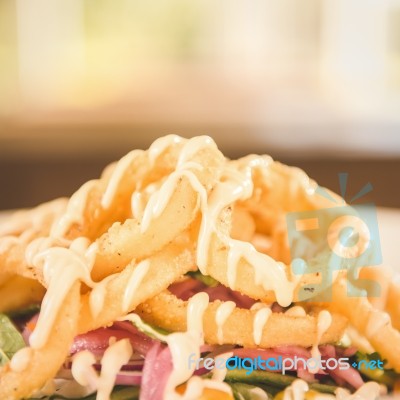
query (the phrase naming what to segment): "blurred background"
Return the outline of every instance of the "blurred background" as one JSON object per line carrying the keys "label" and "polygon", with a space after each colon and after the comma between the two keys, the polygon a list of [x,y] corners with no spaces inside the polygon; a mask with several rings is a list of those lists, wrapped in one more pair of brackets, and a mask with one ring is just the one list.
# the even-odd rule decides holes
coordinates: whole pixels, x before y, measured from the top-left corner
{"label": "blurred background", "polygon": [[400,204],[400,0],[191,0],[117,0],[0,0],[0,209],[30,206],[57,196],[69,195],[88,179],[97,177],[104,166],[134,148],[147,148],[156,137],[172,133],[188,137],[201,134],[211,135],[227,156],[236,157],[251,152],[271,154],[276,159],[301,167],[323,185],[339,191],[338,172],[349,172],[349,193],[354,194],[369,181],[375,188],[367,197],[379,205],[395,207]]}

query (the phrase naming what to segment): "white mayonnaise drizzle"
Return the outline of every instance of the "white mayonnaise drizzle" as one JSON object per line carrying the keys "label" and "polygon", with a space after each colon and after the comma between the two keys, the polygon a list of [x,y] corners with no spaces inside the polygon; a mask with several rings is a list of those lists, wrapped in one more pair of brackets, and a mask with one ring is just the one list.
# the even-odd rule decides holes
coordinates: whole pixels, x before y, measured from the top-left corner
{"label": "white mayonnaise drizzle", "polygon": [[210,148],[218,150],[215,142],[208,136],[197,136],[187,141],[181,151],[179,157],[177,164],[178,169],[188,162],[197,153],[203,149]]}
{"label": "white mayonnaise drizzle", "polygon": [[97,383],[97,400],[109,400],[109,397],[113,389],[115,383],[116,377],[122,366],[128,363],[132,355],[132,348],[129,339],[123,339],[110,345],[105,352],[101,362],[101,371],[100,378]]}
{"label": "white mayonnaise drizzle", "polygon": [[[131,204],[133,216],[141,221],[141,231],[145,232],[149,228],[151,221],[161,214],[170,200],[180,179],[186,178],[198,196],[202,219],[197,244],[197,264],[203,274],[207,273],[210,243],[215,233],[228,249],[227,270],[228,284],[233,290],[236,286],[238,268],[241,260],[246,260],[253,268],[256,284],[267,290],[274,291],[279,304],[286,307],[292,302],[294,290],[300,277],[288,279],[285,266],[265,254],[258,252],[252,244],[235,240],[218,231],[218,219],[225,208],[237,201],[245,200],[252,196],[254,188],[252,179],[253,169],[269,165],[272,161],[264,157],[251,156],[235,170],[227,162],[221,178],[209,195],[193,171],[202,169],[201,165],[191,161],[198,152],[207,148],[218,149],[211,138],[204,136],[186,140],[172,134],[153,143],[147,154],[151,165],[170,146],[184,142],[178,158],[176,170],[157,185],[150,185],[141,192],[136,190],[132,195]],[[36,327],[30,338],[31,348],[40,348],[47,342],[49,333],[67,293],[75,282],[80,280],[93,289],[90,296],[90,305],[93,316],[97,316],[102,309],[110,277],[96,284],[91,280],[90,273],[94,263],[97,249],[96,244],[90,244],[86,238],[79,238],[71,242],[62,243],[54,241],[53,237],[63,237],[73,223],[82,221],[85,206],[91,191],[98,181],[89,181],[71,197],[65,212],[53,225],[50,238],[31,243],[25,256],[34,267],[43,268],[44,281],[48,287]],[[203,342],[203,315],[209,302],[207,293],[198,293],[189,300],[187,312],[187,331],[173,333],[162,338],[169,344],[173,362],[173,369],[166,386],[165,399],[189,399],[190,392],[203,391],[205,387],[213,387],[231,393],[230,388],[217,377],[213,380],[203,380],[197,377],[190,378],[195,370],[188,369],[187,360],[191,352],[200,358],[200,347]],[[72,367],[78,382],[94,386],[99,390],[98,399],[106,399],[114,382],[116,374],[130,352],[120,341],[112,344],[103,357],[104,373],[99,377],[93,369],[93,356],[85,352],[78,353]],[[107,186],[101,200],[102,207],[106,209],[110,207],[118,194],[118,190],[125,175],[135,159],[144,153],[140,150],[135,150],[120,160],[110,172]],[[145,261],[138,264],[129,281],[123,297],[123,308],[128,312],[130,300],[148,272],[149,263]],[[253,337],[256,344],[261,342],[263,329],[272,311],[265,304],[251,307],[256,311],[253,322]],[[233,302],[226,302],[218,308],[215,318],[218,329],[218,342],[223,343],[223,325],[236,306]],[[317,339],[312,351],[319,354],[318,344],[332,321],[328,311],[321,311],[318,317]],[[189,379],[187,389],[183,397],[176,392],[175,388]],[[16,358],[15,368],[23,368],[24,352]],[[288,314],[303,314],[294,307]],[[378,318],[372,325],[380,325],[382,320]],[[119,350],[124,347],[124,356]],[[6,240],[0,245],[5,246]]]}
{"label": "white mayonnaise drizzle", "polygon": [[141,219],[144,211],[144,208],[143,193],[139,191],[136,191],[132,194],[131,199],[131,209],[133,218],[140,219]]}
{"label": "white mayonnaise drizzle", "polygon": [[383,326],[388,325],[391,321],[390,315],[387,313],[380,310],[371,310],[370,315],[369,313],[367,321],[368,320],[365,333],[367,338],[370,338],[374,336]]}
{"label": "white mayonnaise drizzle", "polygon": [[271,308],[272,304],[268,304],[261,302],[256,302],[251,306],[250,310],[255,311],[257,311],[263,308]]}
{"label": "white mayonnaise drizzle", "polygon": [[209,304],[209,296],[204,292],[200,292],[189,299],[187,311],[187,332],[176,332],[168,335],[165,339],[170,349],[173,363],[173,370],[169,377],[165,390],[165,399],[170,400],[181,399],[181,396],[175,390],[176,387],[186,381],[192,376],[195,369],[195,365],[188,367],[187,361],[192,353],[195,354],[194,359],[200,359],[200,346],[204,343],[203,324],[203,315]]}
{"label": "white mayonnaise drizzle", "polygon": [[41,311],[35,329],[29,339],[30,345],[34,348],[40,348],[44,346],[48,339],[49,334],[64,300],[74,283],[79,280],[90,286],[94,284],[90,276],[90,272],[95,260],[97,246],[94,242],[91,246],[86,238],[78,238],[72,242],[69,249],[61,247],[51,247],[33,254],[32,249],[28,253],[31,265],[43,269],[43,277],[48,290],[42,302]]}
{"label": "white mayonnaise drizzle", "polygon": [[132,273],[131,277],[130,277],[124,293],[123,300],[123,310],[126,312],[130,311],[129,309],[131,304],[132,298],[142,282],[150,267],[150,261],[144,260],[137,265]]}
{"label": "white mayonnaise drizzle", "polygon": [[305,398],[305,394],[308,390],[309,389],[308,385],[305,381],[300,379],[296,379],[293,383],[284,390],[283,400],[304,400]]}
{"label": "white mayonnaise drizzle", "polygon": [[223,344],[223,326],[236,307],[236,304],[232,301],[226,301],[221,304],[218,308],[215,315],[215,320],[217,327],[217,339],[219,344]]}
{"label": "white mayonnaise drizzle", "polygon": [[0,254],[8,252],[12,247],[19,244],[20,242],[18,238],[13,236],[5,236],[0,238]]}
{"label": "white mayonnaise drizzle", "polygon": [[[317,319],[317,331],[315,343],[313,345],[311,350],[311,354],[312,358],[319,359],[321,356],[321,354],[318,347],[320,342],[323,335],[329,328],[332,322],[332,317],[329,311],[323,310],[319,312]],[[318,373],[318,365],[316,365],[315,368],[309,368],[310,373]]]}
{"label": "white mayonnaise drizzle", "polygon": [[92,391],[96,391],[97,387],[98,376],[96,371],[92,365],[96,363],[96,359],[95,355],[88,350],[84,350],[74,355],[71,370],[72,375],[77,382],[81,385],[87,387]]}
{"label": "white mayonnaise drizzle", "polygon": [[294,306],[285,311],[285,315],[300,317],[305,317],[307,314],[304,308],[300,306]]}
{"label": "white mayonnaise drizzle", "polygon": [[159,138],[153,142],[148,151],[148,155],[151,166],[152,164],[153,166],[156,160],[166,149],[172,145],[176,145],[180,143],[184,140],[182,137],[172,134],[173,135],[169,135]]}
{"label": "white mayonnaise drizzle", "polygon": [[63,237],[74,223],[81,223],[83,219],[84,210],[90,193],[97,183],[97,180],[90,180],[81,186],[79,190],[74,193],[71,197],[68,203],[66,211],[62,214],[60,218],[54,222],[53,227],[52,225],[50,236],[57,237]]}
{"label": "white mayonnaise drizzle", "polygon": [[306,398],[312,398],[314,400],[378,400],[381,393],[380,385],[375,382],[369,382],[365,383],[357,390],[352,395],[348,390],[340,388],[336,389],[335,395],[319,393],[312,391],[312,395],[307,397],[307,393],[309,389],[308,383],[300,379],[296,379],[292,384],[285,389],[282,400],[306,400]]}
{"label": "white mayonnaise drizzle", "polygon": [[267,307],[265,307],[260,309],[255,313],[253,321],[253,338],[256,345],[259,345],[261,342],[263,330],[268,320],[272,313],[271,309]]}
{"label": "white mayonnaise drizzle", "polygon": [[125,174],[134,160],[145,152],[142,150],[133,150],[119,160],[111,174],[108,182],[107,187],[102,197],[101,201],[101,205],[104,209],[108,209],[111,205],[118,191],[118,188]]}
{"label": "white mayonnaise drizzle", "polygon": [[204,200],[205,201],[207,195],[205,190],[194,173],[189,170],[183,169],[176,171],[169,175],[159,190],[151,195],[144,211],[141,226],[141,232],[144,233],[149,227],[152,220],[157,217],[163,212],[175,190],[179,180],[184,176],[188,179],[193,189],[197,191]]}
{"label": "white mayonnaise drizzle", "polygon": [[83,386],[88,386],[92,391],[97,390],[97,400],[109,400],[112,391],[115,383],[116,377],[122,366],[128,363],[130,358],[132,355],[132,348],[129,339],[123,339],[110,345],[104,353],[101,363],[101,372],[99,376],[93,366],[96,361],[95,356],[87,350],[77,353],[74,357],[71,370],[73,376],[76,381]]}
{"label": "white mayonnaise drizzle", "polygon": [[107,276],[99,282],[95,283],[91,292],[89,296],[89,304],[91,313],[94,318],[98,317],[98,316],[103,308],[107,291],[107,287],[112,280],[118,276],[118,273]]}
{"label": "white mayonnaise drizzle", "polygon": [[293,299],[293,293],[297,282],[290,282],[286,275],[286,268],[283,263],[277,262],[267,255],[259,252],[249,243],[231,239],[228,242],[229,247],[227,275],[228,283],[231,289],[235,289],[236,276],[236,272],[240,259],[244,258],[253,266],[255,275],[255,283],[262,286],[266,290],[273,290],[276,296],[277,302],[284,307],[290,305]]}
{"label": "white mayonnaise drizzle", "polygon": [[350,341],[349,345],[350,344],[353,346],[357,347],[359,350],[368,354],[373,353],[375,350],[366,337],[362,335],[351,325],[348,325],[344,334],[346,340],[346,336]]}
{"label": "white mayonnaise drizzle", "polygon": [[214,367],[213,371],[212,372],[212,379],[219,382],[223,382],[225,379],[227,372],[226,361],[233,356],[233,352],[227,352],[229,353],[220,354],[216,357],[220,360],[220,365]]}
{"label": "white mayonnaise drizzle", "polygon": [[10,366],[13,371],[17,372],[21,372],[25,370],[28,366],[33,355],[33,349],[29,347],[25,347],[21,349],[16,353],[15,353],[10,362]]}
{"label": "white mayonnaise drizzle", "polygon": [[43,204],[35,208],[27,210],[21,210],[14,213],[7,219],[7,223],[0,224],[0,237],[7,236],[18,236],[27,230],[34,231],[41,231],[47,220],[53,216],[61,214],[66,208],[68,201],[66,198],[61,198]]}

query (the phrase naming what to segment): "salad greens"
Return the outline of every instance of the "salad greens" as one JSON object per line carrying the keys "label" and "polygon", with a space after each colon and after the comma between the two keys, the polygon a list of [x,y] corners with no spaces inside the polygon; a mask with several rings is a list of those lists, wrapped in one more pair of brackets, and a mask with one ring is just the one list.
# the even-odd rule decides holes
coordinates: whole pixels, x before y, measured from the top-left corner
{"label": "salad greens", "polygon": [[[366,354],[359,351],[353,356],[355,360],[359,365],[359,370],[362,375],[368,380],[372,380],[384,385],[388,386],[389,389],[393,389],[394,384],[400,378],[399,374],[392,369],[386,367],[386,363],[377,352]],[[384,367],[383,369],[377,368],[374,369],[366,367],[370,361],[379,361],[383,362]]]}
{"label": "salad greens", "polygon": [[[135,386],[128,386],[130,387],[122,386],[116,386],[113,391],[110,397],[110,400],[139,400],[139,387]],[[29,400],[70,400],[69,398],[55,394],[54,395],[45,397],[37,398],[33,398]],[[93,394],[80,399],[73,399],[76,400],[96,400],[96,393]]]}
{"label": "salad greens", "polygon": [[202,282],[204,284],[209,287],[215,287],[219,285],[219,282],[210,276],[206,275],[204,275],[199,271],[191,271],[186,274],[188,275],[195,279]]}
{"label": "salad greens", "polygon": [[19,309],[7,312],[7,316],[8,316],[13,319],[17,319],[22,318],[26,319],[34,315],[40,311],[40,304],[32,304],[28,306],[21,309]]}
{"label": "salad greens", "polygon": [[4,314],[0,314],[0,367],[8,362],[17,351],[26,346],[26,345],[22,336],[17,329],[13,324],[8,316]]}
{"label": "salad greens", "polygon": [[[270,386],[274,388],[284,388],[290,385],[297,378],[293,376],[289,375],[284,375],[272,372],[266,371],[257,370],[253,371],[251,375],[246,375],[246,371],[242,370],[227,370],[226,380],[229,383],[233,383],[237,382],[246,383],[252,384],[257,386],[264,385]],[[335,385],[331,385],[319,383],[311,383],[309,386],[310,388],[323,393],[329,393],[333,394],[338,387]]]}

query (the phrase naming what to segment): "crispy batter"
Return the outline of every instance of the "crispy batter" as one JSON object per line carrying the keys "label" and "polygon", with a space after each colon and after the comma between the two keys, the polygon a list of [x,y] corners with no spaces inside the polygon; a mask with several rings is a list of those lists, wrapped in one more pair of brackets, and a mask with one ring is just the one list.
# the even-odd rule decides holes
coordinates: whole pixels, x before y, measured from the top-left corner
{"label": "crispy batter", "polygon": [[[285,345],[296,345],[304,347],[310,347],[316,342],[317,330],[317,317],[309,315],[302,317],[291,316],[280,313],[272,313],[263,329],[260,348],[270,348]],[[135,311],[145,320],[169,331],[186,331],[187,302],[179,299],[167,290],[141,304]],[[253,337],[253,320],[257,311],[235,308],[223,326],[223,343],[239,345],[246,347],[256,347]],[[216,312],[222,301],[215,301],[210,303],[203,318],[205,341],[211,344],[218,344],[216,318]],[[330,327],[322,337],[320,343],[335,343],[342,337],[348,320],[338,314],[332,314],[333,321]]]}
{"label": "crispy batter", "polygon": [[11,278],[7,283],[0,287],[0,313],[8,312],[20,309],[34,303],[40,303],[44,297],[45,289],[37,280],[26,278],[18,275]]}
{"label": "crispy batter", "polygon": [[64,362],[69,352],[70,345],[77,331],[77,318],[79,311],[80,304],[79,293],[80,283],[76,282],[65,299],[64,305],[57,317],[48,341],[44,347],[33,351],[29,364],[23,371],[17,372],[11,369],[10,364],[6,364],[0,371],[0,398],[4,400],[15,400],[30,397],[33,392],[43,387],[48,380],[55,376],[55,375]]}
{"label": "crispy batter", "polygon": [[[27,246],[35,239],[50,237],[49,251],[59,245],[85,263],[85,257],[76,250],[67,249],[75,238],[86,237],[94,245],[95,259],[91,274],[94,284],[89,278],[81,290],[79,283],[74,284],[64,301],[48,340],[42,349],[34,350],[28,368],[21,372],[12,371],[8,363],[0,372],[0,399],[12,400],[28,396],[56,374],[66,356],[74,336],[112,323],[134,309],[146,320],[170,331],[186,330],[187,303],[168,292],[167,288],[189,271],[197,269],[196,263],[199,239],[213,194],[223,181],[249,177],[248,187],[252,186],[251,194],[238,200],[230,198],[215,212],[207,254],[206,273],[225,286],[230,286],[228,271],[232,238],[242,243],[251,242],[258,234],[271,244],[265,248],[265,268],[280,267],[292,285],[298,289],[306,284],[319,284],[322,274],[315,272],[303,275],[298,282],[291,272],[289,246],[287,237],[286,214],[293,211],[321,210],[335,206],[335,202],[317,194],[317,186],[303,171],[274,162],[270,157],[251,156],[232,161],[225,159],[212,141],[180,139],[164,142],[146,151],[135,151],[105,169],[100,179],[90,182],[77,191],[69,201],[59,200],[19,214],[0,229],[0,312],[20,307],[41,299],[45,290],[39,282],[44,282],[51,287],[51,280],[41,264],[29,265],[26,255]],[[377,335],[368,328],[377,312],[367,298],[351,298],[347,296],[342,279],[333,283],[334,297],[332,303],[318,303],[319,307],[332,310],[332,324],[322,337],[320,343],[333,343],[341,338],[348,321],[400,372],[400,333],[392,326],[399,327],[400,310],[398,306],[399,285],[387,275],[380,275],[377,269],[362,271],[362,277],[380,278],[385,296],[373,302],[374,306],[390,313],[393,322],[381,326]],[[301,318],[274,312],[264,326],[259,347],[267,348],[283,345],[313,346],[317,340],[317,318],[310,302],[309,314]],[[223,326],[223,343],[254,347],[253,326],[255,311],[235,308]],[[277,292],[256,282],[256,270],[245,257],[240,256],[232,289],[269,304],[277,299]],[[216,301],[209,304],[203,318],[206,343],[217,344],[216,310],[223,303]],[[132,295],[128,306],[124,307],[124,297],[131,278],[142,262],[148,263],[148,270]],[[91,297],[100,288],[104,296],[96,316],[91,305]],[[143,211],[151,203],[149,216],[147,229],[143,229]],[[144,203],[136,208],[131,205],[134,192]],[[320,251],[320,268],[327,268]],[[294,302],[300,298],[295,290]],[[330,192],[335,201],[340,198]],[[111,201],[104,204],[105,195]],[[161,192],[158,201],[154,196]],[[316,295],[310,290],[309,297]],[[346,274],[342,271],[339,278]]]}

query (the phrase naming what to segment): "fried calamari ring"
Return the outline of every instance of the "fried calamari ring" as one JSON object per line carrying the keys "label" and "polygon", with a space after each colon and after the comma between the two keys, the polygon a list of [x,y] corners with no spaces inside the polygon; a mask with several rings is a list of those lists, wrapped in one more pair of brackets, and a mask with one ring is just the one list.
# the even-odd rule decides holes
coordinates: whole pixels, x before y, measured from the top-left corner
{"label": "fried calamari ring", "polygon": [[[91,181],[84,185],[71,197],[66,214],[54,226],[53,233],[57,236],[64,236],[71,239],[81,236],[85,236],[93,240],[105,232],[115,221],[123,221],[131,216],[131,197],[133,192],[145,182],[150,183],[167,175],[174,169],[178,158],[179,148],[183,145],[179,142],[172,140],[157,157],[153,161],[148,151],[134,150],[123,157],[116,163],[112,164],[105,169],[100,179]],[[108,201],[104,201],[106,195]]]}
{"label": "fried calamari ring", "polygon": [[27,263],[25,256],[26,249],[29,243],[38,238],[48,236],[53,222],[65,211],[67,200],[62,198],[38,206],[30,210],[25,210],[17,212],[10,217],[1,227],[0,240],[0,285],[4,283],[13,276],[20,275],[32,279],[36,279],[42,282],[41,273],[37,273],[34,268]]}
{"label": "fried calamari ring", "polygon": [[[210,241],[206,271],[211,276],[222,284],[250,297],[254,299],[269,303],[276,301],[276,294],[272,289],[267,290],[261,285],[256,283],[256,273],[254,268],[250,262],[245,258],[241,257],[235,270],[234,282],[230,281],[229,270],[230,248],[226,245],[226,241],[222,239],[221,231],[226,230],[226,227],[220,228],[220,226],[226,222],[226,218],[220,218],[217,222],[217,233],[213,233]],[[290,282],[291,280],[296,288],[294,292],[294,301],[298,300],[297,296],[298,290],[305,285],[316,284],[320,283],[321,279],[320,273],[316,272],[301,276],[296,283],[290,272],[290,267],[281,263],[279,264],[273,259],[265,255],[265,268],[279,268],[282,272],[283,278]],[[229,212],[229,207],[224,210],[224,215]],[[274,290],[280,290],[277,286]]]}
{"label": "fried calamari ring", "polygon": [[392,323],[396,329],[400,330],[400,305],[399,301],[400,297],[400,281],[398,275],[397,277],[393,277],[389,284],[387,295],[385,308],[391,317]]}
{"label": "fried calamari ring", "polygon": [[45,234],[48,234],[51,226],[55,219],[65,211],[67,204],[67,198],[59,198],[30,209],[18,211],[14,213],[8,218],[6,222],[0,225],[0,238],[7,236],[19,237],[27,231],[32,231]]}
{"label": "fried calamari ring", "polygon": [[156,295],[165,289],[180,277],[189,271],[194,269],[195,262],[194,251],[176,243],[169,245],[159,252],[142,262],[147,263],[146,272],[142,280],[138,279],[136,289],[131,293],[130,297],[126,300],[126,294],[129,282],[138,267],[138,263],[132,262],[121,272],[110,276],[101,283],[102,287],[100,289],[105,295],[103,304],[101,304],[97,315],[93,315],[92,311],[91,296],[93,302],[93,292],[88,292],[82,296],[82,306],[79,319],[79,333],[84,333],[110,324],[133,309],[142,302]]}
{"label": "fried calamari ring", "polygon": [[370,303],[366,297],[352,297],[347,294],[347,284],[345,278],[333,285],[333,301],[326,304],[333,312],[337,312],[348,318],[350,324],[354,326],[357,330],[362,333],[380,355],[389,362],[392,367],[398,372],[400,372],[400,359],[397,354],[400,354],[400,332],[394,328],[389,316],[382,311],[375,309]]}
{"label": "fried calamari ring", "polygon": [[[80,283],[76,282],[72,287],[65,300],[63,307],[58,314],[50,336],[48,341],[43,348],[29,350],[29,362],[25,365],[19,365],[13,359],[0,370],[0,398],[4,400],[16,400],[30,397],[34,391],[42,388],[48,380],[54,377],[64,362],[69,352],[69,348],[76,334],[77,324],[77,317],[79,312],[80,304],[79,297]],[[17,367],[12,368],[14,362]]]}
{"label": "fried calamari ring", "polygon": [[326,196],[321,196],[317,190],[318,186],[316,182],[308,177],[306,173],[297,167],[291,167],[272,160],[270,156],[257,156],[251,155],[231,162],[236,168],[242,169],[251,165],[254,188],[254,193],[250,198],[240,203],[250,211],[254,217],[257,224],[257,231],[263,233],[270,235],[276,228],[276,224],[281,216],[289,212],[299,212],[326,208],[337,206],[338,203],[343,204],[343,200],[339,196],[327,189],[324,189],[331,199]]}
{"label": "fried calamari ring", "polygon": [[[132,217],[131,202],[133,193],[163,179],[171,174],[177,167],[182,158],[182,149],[188,144],[205,139],[211,141],[209,137],[199,137],[188,140],[175,135],[169,135],[155,141],[147,151],[139,150],[134,150],[115,163],[105,169],[101,179],[91,181],[81,187],[71,198],[67,212],[54,227],[53,234],[73,239],[80,236],[84,236],[93,240],[105,232],[115,222],[123,222],[128,218]],[[214,149],[219,152],[215,144]]]}
{"label": "fried calamari ring", "polygon": [[[235,308],[223,325],[223,344],[231,344],[252,347],[270,348],[287,345],[296,345],[304,347],[309,347],[316,343],[317,333],[317,317],[308,315],[303,317],[292,316],[279,313],[272,313],[262,330],[261,343],[255,344],[253,334],[253,322],[257,311]],[[179,299],[168,291],[165,291],[146,301],[137,307],[135,311],[143,320],[170,331],[186,331],[187,309],[188,302]],[[210,344],[221,344],[218,340],[218,327],[216,323],[216,312],[223,302],[215,301],[209,304],[203,318],[205,341]],[[331,326],[322,336],[320,343],[333,343],[339,341],[347,324],[347,319],[337,314],[333,314]]]}
{"label": "fried calamari ring", "polygon": [[[207,195],[219,177],[220,171],[224,161],[223,155],[213,145],[206,147],[202,147],[185,161],[186,167],[171,174],[163,183],[155,197],[151,198],[146,208],[143,220],[129,219],[122,224],[116,222],[98,241],[99,249],[92,273],[93,279],[98,280],[110,274],[121,271],[133,258],[140,260],[159,250],[185,230],[195,219],[199,213],[202,194]],[[161,212],[152,212],[156,206],[151,204],[153,199],[163,203],[164,197],[169,198]],[[143,230],[144,218],[147,218],[148,226]]]}
{"label": "fried calamari ring", "polygon": [[39,303],[43,299],[45,292],[45,288],[36,280],[22,277],[17,275],[13,277],[6,283],[2,286],[0,286],[0,313],[8,312],[20,309],[34,303]]}

